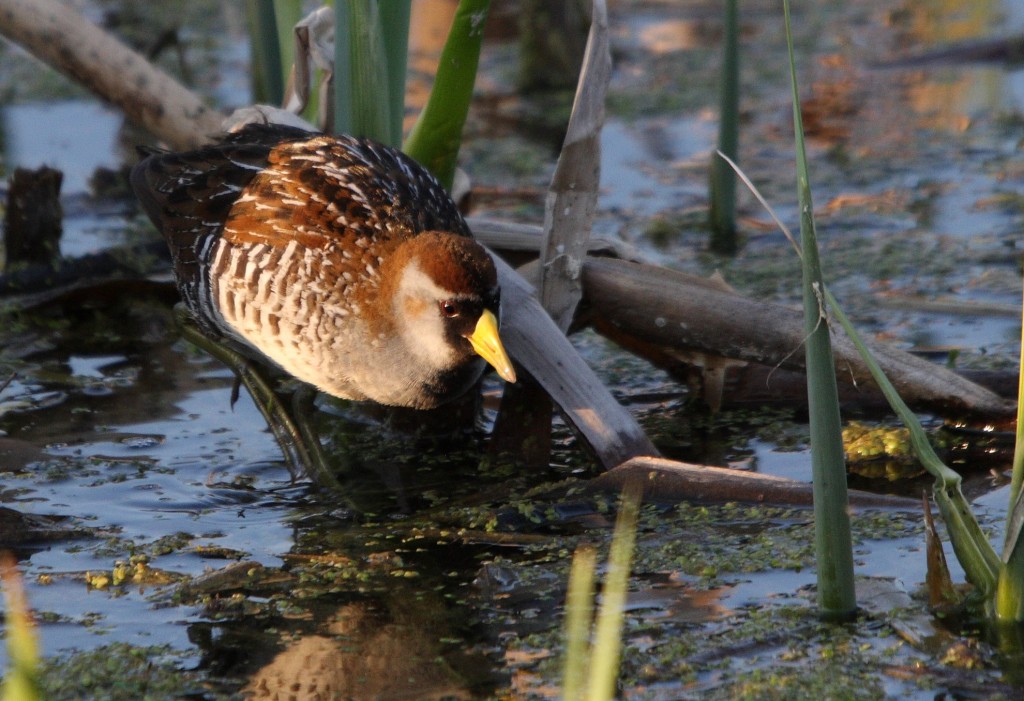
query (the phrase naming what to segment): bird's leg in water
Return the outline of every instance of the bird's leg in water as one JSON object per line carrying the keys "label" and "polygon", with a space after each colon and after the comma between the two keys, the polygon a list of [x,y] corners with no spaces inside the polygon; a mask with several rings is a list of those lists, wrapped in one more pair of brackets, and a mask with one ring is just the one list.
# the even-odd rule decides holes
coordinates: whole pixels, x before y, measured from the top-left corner
{"label": "bird's leg in water", "polygon": [[[236,380],[244,384],[275,437],[293,474],[297,475],[315,475],[321,480],[331,475],[315,426],[311,425],[308,412],[296,412],[295,418],[291,415],[252,360],[225,344],[209,337],[198,328],[183,304],[175,307],[176,318],[183,338],[223,363],[235,373]],[[237,387],[232,393],[232,405],[237,398]]]}

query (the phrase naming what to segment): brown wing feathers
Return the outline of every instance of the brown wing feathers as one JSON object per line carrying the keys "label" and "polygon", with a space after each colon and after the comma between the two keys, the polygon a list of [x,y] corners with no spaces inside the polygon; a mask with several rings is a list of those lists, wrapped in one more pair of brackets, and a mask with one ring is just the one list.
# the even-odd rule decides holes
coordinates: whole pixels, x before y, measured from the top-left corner
{"label": "brown wing feathers", "polygon": [[216,325],[202,316],[213,307],[207,273],[212,260],[212,248],[220,237],[236,245],[265,244],[281,249],[294,242],[306,248],[336,248],[334,273],[372,289],[378,284],[375,270],[400,240],[430,230],[470,236],[467,225],[440,183],[404,154],[371,141],[344,136],[334,137],[272,125],[251,125],[216,144],[189,153],[152,153],[133,169],[131,182],[144,208],[169,243],[182,296],[203,325],[214,331]]}

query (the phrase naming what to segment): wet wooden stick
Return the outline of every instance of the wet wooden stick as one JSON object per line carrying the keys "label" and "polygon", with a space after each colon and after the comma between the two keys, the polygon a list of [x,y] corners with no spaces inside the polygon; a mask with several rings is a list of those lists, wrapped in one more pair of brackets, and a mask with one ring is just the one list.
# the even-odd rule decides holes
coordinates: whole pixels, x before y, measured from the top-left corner
{"label": "wet wooden stick", "polygon": [[617,402],[593,371],[579,355],[562,332],[544,311],[530,286],[504,261],[495,256],[503,302],[502,335],[510,355],[536,379],[563,411],[566,417],[583,437],[606,469],[638,455],[656,455],[657,451],[631,414]]}
{"label": "wet wooden stick", "polygon": [[[736,360],[794,369],[803,369],[803,326],[799,313],[780,305],[753,300],[725,290],[707,280],[667,269],[604,258],[588,257],[584,269],[584,282],[588,304],[601,312],[592,316],[599,331],[622,334],[660,344],[665,349],[715,354]],[[1015,410],[1013,403],[941,366],[886,344],[871,344],[872,353],[908,404],[948,415],[1010,416]],[[873,379],[850,340],[838,329],[832,338],[839,381],[874,387]]]}
{"label": "wet wooden stick", "polygon": [[[732,382],[748,380],[759,384],[741,389],[741,400],[770,402],[788,395],[806,401],[805,384],[786,390],[787,385],[805,380],[790,376],[803,370],[801,315],[785,306],[749,299],[705,278],[644,263],[641,254],[627,244],[592,239],[584,266],[584,303],[576,323],[587,323],[629,350],[674,373],[696,354],[718,356],[759,366],[732,370]],[[883,342],[871,345],[882,366],[911,406],[922,410],[996,418],[1013,416],[1015,405],[984,384],[997,386],[1012,381],[997,375],[980,384],[985,375],[966,371],[962,374]],[[541,230],[536,225],[469,218],[475,235],[489,246],[521,260],[540,249]],[[835,336],[838,379],[845,387],[843,401],[878,406],[882,399],[855,349],[840,329]]]}
{"label": "wet wooden stick", "polygon": [[611,73],[607,12],[603,0],[595,0],[586,51],[567,131],[545,203],[545,217],[541,247],[541,271],[538,292],[542,304],[563,332],[568,329],[582,294],[582,266],[599,197],[600,171],[600,136],[605,114],[604,104]]}
{"label": "wet wooden stick", "polygon": [[[604,103],[611,72],[607,15],[604,0],[594,0],[590,31],[567,132],[546,199],[544,224],[542,232],[540,277],[538,294],[541,304],[563,333],[567,331],[582,294],[581,271],[599,195],[600,155],[600,134],[604,119]],[[515,455],[520,463],[539,469],[548,463],[550,458],[552,408],[543,388],[529,371],[520,373],[520,382],[506,388],[490,448],[495,452]]]}
{"label": "wet wooden stick", "polygon": [[[719,503],[732,501],[802,506],[811,506],[813,497],[810,483],[775,476],[732,469],[691,464],[662,458],[638,457],[629,460],[590,481],[589,488],[618,491],[630,481],[640,481],[644,486],[644,498],[665,501],[682,500]],[[850,501],[853,506],[869,508],[891,508],[919,512],[919,501],[902,497],[851,490]]]}

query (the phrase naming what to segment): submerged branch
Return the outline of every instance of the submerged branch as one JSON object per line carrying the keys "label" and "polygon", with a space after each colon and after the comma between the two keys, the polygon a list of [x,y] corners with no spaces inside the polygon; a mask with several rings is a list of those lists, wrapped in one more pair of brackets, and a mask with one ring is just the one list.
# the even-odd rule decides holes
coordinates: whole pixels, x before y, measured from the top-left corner
{"label": "submerged branch", "polygon": [[[802,346],[805,334],[800,314],[784,306],[752,300],[725,290],[705,279],[657,267],[604,258],[588,257],[584,269],[585,295],[593,312],[589,317],[597,330],[614,338],[628,337],[658,344],[669,353],[704,353],[774,367],[801,369],[803,364]],[[947,415],[1012,416],[1014,404],[945,368],[886,344],[872,344],[870,350],[908,404]],[[834,333],[834,352],[840,381],[864,387],[875,387],[868,368],[847,336],[837,329]]]}
{"label": "submerged branch", "polygon": [[[636,457],[589,481],[591,487],[616,492],[629,482],[638,481],[644,485],[645,497],[663,501],[686,500],[719,503],[733,501],[808,506],[812,505],[812,484],[775,476],[725,468],[697,465],[662,458]],[[849,492],[851,505],[868,508],[893,508],[916,511],[920,509],[920,503],[915,499],[853,490]]]}

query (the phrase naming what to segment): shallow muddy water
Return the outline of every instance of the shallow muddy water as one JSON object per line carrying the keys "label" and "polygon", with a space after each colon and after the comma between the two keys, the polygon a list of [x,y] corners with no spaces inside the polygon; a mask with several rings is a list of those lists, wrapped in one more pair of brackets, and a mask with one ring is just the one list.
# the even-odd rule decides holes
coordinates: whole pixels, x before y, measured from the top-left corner
{"label": "shallow muddy water", "polygon": [[[557,696],[560,609],[570,553],[583,541],[604,546],[612,519],[611,499],[546,490],[597,469],[563,427],[548,471],[526,472],[488,458],[483,435],[409,435],[407,420],[324,401],[316,417],[337,470],[331,481],[295,476],[246,392],[232,404],[232,373],[180,339],[170,308],[167,272],[116,293],[94,288],[5,311],[0,332],[0,390],[0,505],[27,514],[65,519],[16,549],[47,657],[68,680],[76,660],[95,673],[94,698],[106,698],[114,677],[135,678],[129,644],[169,674],[153,698],[225,698],[245,687],[261,699],[299,675],[308,699],[312,678],[341,698],[513,698]],[[1014,368],[1019,346],[1024,70],[1012,64],[964,60],[900,61],[957,42],[1019,34],[1024,28],[1020,3],[868,2],[801,5],[794,15],[824,264],[835,294],[864,330],[970,368]],[[916,598],[926,566],[919,513],[860,513],[853,519],[864,615],[854,624],[827,627],[814,617],[812,514],[807,510],[685,503],[645,508],[629,602],[621,690],[627,698],[910,698],[1014,696],[1012,667],[976,625],[942,627]],[[718,3],[611,2],[615,69],[603,142],[600,235],[627,239],[663,265],[705,274],[718,270],[741,292],[789,304],[799,299],[797,263],[752,196],[740,196],[744,250],[733,260],[709,255],[703,226],[707,163],[716,138]],[[118,167],[140,136],[122,128],[120,116],[55,78],[39,79],[40,91],[29,95],[23,77],[44,70],[19,57],[3,78],[3,169],[49,165],[65,171],[63,255],[75,256],[153,237],[129,199],[92,193],[95,169]],[[575,339],[581,351],[670,456],[809,480],[806,429],[798,412],[736,410],[712,420],[687,405],[686,388],[588,331]],[[479,101],[468,126],[463,165],[481,190],[476,213],[537,222],[556,153],[541,98],[523,102],[511,93],[513,43],[498,31],[485,47]],[[773,2],[744,3],[741,165],[788,223],[795,225],[793,155],[780,9]],[[240,18],[211,4],[208,25],[183,29],[187,58],[220,58],[199,87],[221,102],[240,101],[245,41]],[[979,517],[998,543],[1008,498],[999,461],[967,470]],[[859,478],[856,487],[918,496],[927,481]],[[499,387],[488,383],[486,405],[492,411]],[[939,311],[920,300],[951,302]],[[964,576],[949,552],[954,580]],[[183,21],[203,16],[200,2]]]}

